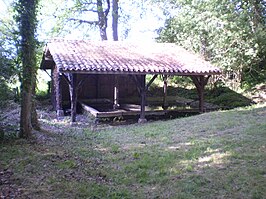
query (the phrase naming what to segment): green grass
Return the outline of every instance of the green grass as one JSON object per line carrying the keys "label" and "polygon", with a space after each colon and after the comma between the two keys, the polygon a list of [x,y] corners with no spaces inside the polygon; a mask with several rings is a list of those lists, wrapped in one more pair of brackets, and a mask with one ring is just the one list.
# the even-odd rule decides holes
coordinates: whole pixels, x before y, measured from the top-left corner
{"label": "green grass", "polygon": [[[165,121],[158,121],[140,125],[138,124],[103,128],[103,130],[93,131],[89,128],[71,127],[66,121],[59,123],[53,121],[53,131],[38,133],[38,137],[43,137],[34,141],[14,140],[0,144],[0,172],[8,169],[14,172],[9,181],[21,190],[21,197],[42,198],[265,198],[266,184],[266,105],[262,106],[254,106],[226,111],[212,112],[190,117]],[[43,119],[42,122],[45,128],[49,122]],[[0,190],[7,185],[0,184]]]}

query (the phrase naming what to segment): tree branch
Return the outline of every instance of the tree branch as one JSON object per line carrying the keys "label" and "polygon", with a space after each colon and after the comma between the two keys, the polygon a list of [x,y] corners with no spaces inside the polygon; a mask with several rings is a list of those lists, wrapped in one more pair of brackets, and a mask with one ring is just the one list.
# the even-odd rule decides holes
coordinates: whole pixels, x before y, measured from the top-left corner
{"label": "tree branch", "polygon": [[92,12],[97,13],[98,11],[92,8],[93,9],[89,9],[83,8],[85,9],[80,9],[80,12]]}
{"label": "tree branch", "polygon": [[110,0],[107,0],[107,8],[104,13],[105,15],[105,17],[107,17],[109,13],[110,9]]}
{"label": "tree branch", "polygon": [[98,25],[99,22],[97,21],[90,21],[79,19],[73,18],[69,18],[68,21],[73,21],[77,22],[81,24],[82,23],[86,23],[92,25]]}

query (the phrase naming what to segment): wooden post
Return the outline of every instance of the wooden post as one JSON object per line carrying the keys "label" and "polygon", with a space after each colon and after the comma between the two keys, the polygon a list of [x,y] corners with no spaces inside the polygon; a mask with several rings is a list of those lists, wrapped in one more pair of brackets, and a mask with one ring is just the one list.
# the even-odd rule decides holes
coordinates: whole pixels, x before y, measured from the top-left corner
{"label": "wooden post", "polygon": [[167,75],[163,75],[163,83],[164,81],[163,90],[163,95],[164,93],[163,98],[163,103],[162,108],[165,110],[167,110],[168,106],[167,97]]}
{"label": "wooden post", "polygon": [[65,115],[64,114],[62,106],[62,101],[61,88],[61,84],[62,78],[58,71],[57,70],[56,65],[53,71],[53,79],[54,87],[54,91],[55,97],[54,95],[55,101],[55,106],[57,117],[57,119],[61,119],[59,118]]}
{"label": "wooden post", "polygon": [[199,81],[200,81],[200,85],[201,85],[198,92],[199,94],[199,108],[201,113],[206,111],[205,107],[204,104],[205,106],[204,95],[204,86],[205,88],[204,80],[204,76],[200,76]]}
{"label": "wooden post", "polygon": [[77,74],[73,73],[74,74],[69,74],[69,78],[70,82],[69,87],[70,92],[71,108],[71,123],[76,122],[76,118],[77,110],[76,112],[77,104]]}
{"label": "wooden post", "polygon": [[51,78],[50,84],[51,90],[51,94],[50,98],[52,103],[53,109],[55,112],[56,110],[56,99],[55,84],[55,75],[54,71],[56,70],[52,69],[51,72],[52,77]]}
{"label": "wooden post", "polygon": [[119,108],[119,80],[117,75],[115,75],[115,79],[114,90],[114,100],[113,109],[115,109]]}
{"label": "wooden post", "polygon": [[157,74],[152,77],[152,78],[148,83],[146,86],[146,75],[140,75],[139,77],[136,75],[132,76],[134,81],[135,81],[137,88],[141,98],[141,110],[140,117],[138,121],[138,123],[144,123],[148,120],[145,119],[145,112],[146,96],[146,92],[151,84],[156,79],[158,75]]}
{"label": "wooden post", "polygon": [[140,117],[138,121],[138,123],[145,123],[147,121],[145,117],[145,112],[146,96],[146,75],[141,75],[140,78],[140,90],[141,104],[141,108]]}
{"label": "wooden post", "polygon": [[210,78],[210,74],[208,77],[204,77],[203,75],[201,76],[191,76],[192,79],[196,87],[198,93],[199,99],[199,109],[201,113],[205,112],[204,103],[204,88],[207,83],[209,78]]}
{"label": "wooden post", "polygon": [[96,99],[98,99],[100,95],[100,91],[98,90],[100,90],[100,86],[99,75],[98,74],[94,77],[96,77]]}

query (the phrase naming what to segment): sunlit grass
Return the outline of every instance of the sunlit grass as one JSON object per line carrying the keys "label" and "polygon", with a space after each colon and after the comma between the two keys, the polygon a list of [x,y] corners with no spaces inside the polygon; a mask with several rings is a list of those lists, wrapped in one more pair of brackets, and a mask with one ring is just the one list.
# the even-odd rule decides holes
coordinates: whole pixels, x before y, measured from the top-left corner
{"label": "sunlit grass", "polygon": [[166,121],[158,121],[140,125],[137,124],[113,127],[104,126],[101,130],[92,131],[90,127],[70,126],[68,118],[60,121],[54,120],[44,117],[41,121],[44,127],[55,127],[39,134],[40,139],[32,142],[18,140],[11,143],[0,143],[1,158],[0,169],[11,169],[17,179],[14,183],[25,191],[24,195],[36,198],[180,198],[263,198],[266,191],[266,144],[266,105],[260,105],[227,111],[212,112],[190,117]]}

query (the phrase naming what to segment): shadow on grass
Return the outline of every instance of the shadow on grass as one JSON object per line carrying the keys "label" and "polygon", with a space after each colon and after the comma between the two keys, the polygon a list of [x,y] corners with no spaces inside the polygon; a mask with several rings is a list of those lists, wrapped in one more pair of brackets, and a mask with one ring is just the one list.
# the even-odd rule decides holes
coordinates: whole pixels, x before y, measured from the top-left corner
{"label": "shadow on grass", "polygon": [[[248,106],[254,104],[254,102],[250,99],[234,91],[227,87],[223,87],[221,86],[215,88],[209,89],[211,88],[206,88],[204,93],[206,102],[208,102],[217,105],[222,109],[230,109],[238,107],[243,107]],[[168,96],[177,96],[185,98],[194,100],[198,100],[197,90],[195,88],[193,89],[189,89],[178,87],[169,86],[167,92]],[[162,87],[152,86],[149,90],[147,95],[151,97],[158,96],[163,96],[163,91]]]}
{"label": "shadow on grass", "polygon": [[[0,144],[0,180],[5,179],[4,183],[0,184],[0,192],[13,185],[14,191],[21,190],[20,195],[14,195],[18,198],[55,198],[262,198],[265,191],[265,119],[266,111],[265,107],[251,107],[225,111],[218,111],[175,120],[153,122],[141,125],[132,125],[108,128],[94,133],[88,128],[80,128],[68,126],[64,123],[45,124],[49,131],[53,130],[59,136],[52,136],[52,133],[40,132],[37,143],[19,140],[14,143]],[[48,117],[46,123],[50,123]]]}

